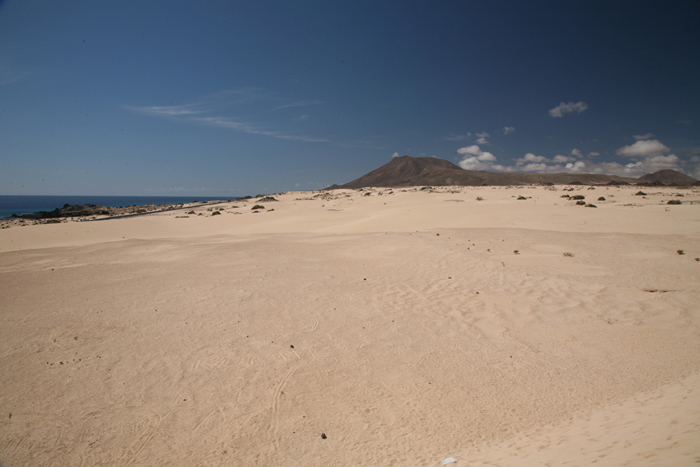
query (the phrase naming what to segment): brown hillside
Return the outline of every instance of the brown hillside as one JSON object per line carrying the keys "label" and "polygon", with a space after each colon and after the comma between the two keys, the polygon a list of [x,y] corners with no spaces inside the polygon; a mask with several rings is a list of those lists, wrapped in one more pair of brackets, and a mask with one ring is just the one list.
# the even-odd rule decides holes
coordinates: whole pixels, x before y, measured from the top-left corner
{"label": "brown hillside", "polygon": [[343,188],[386,187],[415,186],[441,186],[452,185],[475,186],[492,185],[497,186],[537,184],[565,184],[578,183],[587,185],[606,184],[611,182],[628,183],[637,183],[636,179],[625,178],[611,175],[591,174],[571,174],[567,173],[553,174],[538,174],[504,173],[484,171],[467,171],[448,161],[429,157],[414,158],[407,156],[395,158],[381,167],[353,181],[339,186],[335,184],[328,189]]}

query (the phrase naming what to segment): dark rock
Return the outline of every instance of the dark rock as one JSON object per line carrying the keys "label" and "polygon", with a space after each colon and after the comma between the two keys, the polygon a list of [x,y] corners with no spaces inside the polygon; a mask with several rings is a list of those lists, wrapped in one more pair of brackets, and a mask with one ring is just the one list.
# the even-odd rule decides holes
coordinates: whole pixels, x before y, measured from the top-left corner
{"label": "dark rock", "polygon": [[670,200],[666,203],[669,205],[678,205],[682,204],[680,200]]}

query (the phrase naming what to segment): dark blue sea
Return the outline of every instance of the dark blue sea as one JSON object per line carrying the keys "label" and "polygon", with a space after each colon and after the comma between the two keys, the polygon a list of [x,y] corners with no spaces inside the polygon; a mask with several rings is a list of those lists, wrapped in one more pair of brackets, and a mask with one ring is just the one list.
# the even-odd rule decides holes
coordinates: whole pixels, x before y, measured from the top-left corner
{"label": "dark blue sea", "polygon": [[135,205],[158,204],[168,204],[189,203],[193,201],[227,200],[232,198],[224,196],[220,197],[176,196],[44,196],[0,195],[0,218],[9,217],[13,214],[21,215],[44,211],[52,211],[58,208],[62,208],[65,204],[74,205],[91,204],[112,207],[121,207]]}

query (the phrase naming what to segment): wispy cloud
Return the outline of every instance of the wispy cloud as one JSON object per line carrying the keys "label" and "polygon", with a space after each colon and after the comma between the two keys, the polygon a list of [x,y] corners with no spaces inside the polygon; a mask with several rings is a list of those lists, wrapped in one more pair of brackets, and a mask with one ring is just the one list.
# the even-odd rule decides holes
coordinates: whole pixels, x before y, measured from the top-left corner
{"label": "wispy cloud", "polygon": [[24,70],[20,70],[10,67],[6,65],[0,64],[0,85],[7,85],[22,81],[28,79],[33,73],[29,71]]}
{"label": "wispy cloud", "polygon": [[516,131],[514,127],[509,127],[507,126],[503,128],[503,131],[505,135],[506,135],[511,132],[515,132]]}
{"label": "wispy cloud", "polygon": [[576,103],[572,102],[567,103],[561,102],[558,106],[554,108],[549,110],[549,114],[554,118],[561,118],[566,114],[576,112],[580,114],[588,108],[588,106],[584,101],[580,101]]}
{"label": "wispy cloud", "polygon": [[654,137],[655,135],[652,133],[645,133],[647,134],[639,135],[635,135],[632,137],[636,140],[646,140]]}
{"label": "wispy cloud", "polygon": [[490,144],[488,140],[486,139],[490,137],[489,133],[484,132],[480,132],[482,133],[475,133],[478,138],[476,141],[477,146],[478,145],[485,145]]}
{"label": "wispy cloud", "polygon": [[[314,143],[330,142],[328,138],[315,137],[266,128],[263,124],[249,122],[255,114],[298,106],[320,104],[322,101],[300,101],[276,106],[270,109],[264,108],[270,104],[279,102],[279,98],[270,94],[259,88],[243,88],[245,89],[226,90],[205,96],[193,102],[185,104],[168,106],[135,106],[127,105],[123,106],[126,110],[154,117],[168,118],[188,123],[208,125],[246,133],[286,140]],[[237,113],[239,118],[226,114]],[[239,115],[248,115],[247,119]],[[304,115],[300,119],[308,117]]]}
{"label": "wispy cloud", "polygon": [[463,135],[457,134],[452,134],[445,137],[444,140],[449,141],[461,141],[466,139],[472,135],[472,133],[471,132],[467,132],[467,133]]}
{"label": "wispy cloud", "polygon": [[179,106],[148,106],[142,107],[128,106],[124,106],[125,109],[146,115],[168,117],[175,117],[200,114],[205,112],[202,110],[194,110],[192,105],[183,105]]}
{"label": "wispy cloud", "polygon": [[283,109],[295,107],[308,106],[322,104],[325,102],[323,101],[319,101],[316,100],[312,101],[301,101],[283,105],[274,108],[269,110],[270,111],[275,111]]}
{"label": "wispy cloud", "polygon": [[239,122],[223,117],[196,117],[191,120],[210,125],[224,128],[228,128],[247,133],[273,137],[279,139],[292,140],[317,143],[320,142],[328,142],[328,139],[311,137],[307,136],[293,135],[282,132],[259,129],[247,123]]}

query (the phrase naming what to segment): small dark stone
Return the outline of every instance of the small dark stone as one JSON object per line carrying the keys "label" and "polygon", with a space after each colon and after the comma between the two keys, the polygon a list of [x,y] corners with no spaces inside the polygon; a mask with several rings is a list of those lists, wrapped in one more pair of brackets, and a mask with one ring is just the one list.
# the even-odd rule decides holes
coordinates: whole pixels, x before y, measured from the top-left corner
{"label": "small dark stone", "polygon": [[321,438],[323,439],[327,439],[327,437],[325,433],[322,433]]}
{"label": "small dark stone", "polygon": [[294,345],[290,345],[290,348],[294,349]]}
{"label": "small dark stone", "polygon": [[606,198],[601,196],[601,197],[598,198],[598,201],[605,201],[606,199]]}

